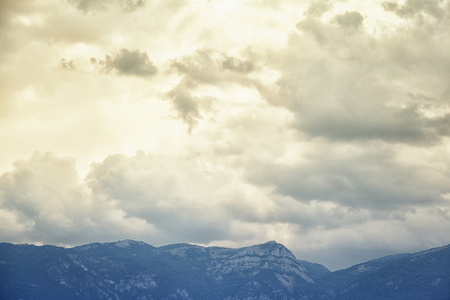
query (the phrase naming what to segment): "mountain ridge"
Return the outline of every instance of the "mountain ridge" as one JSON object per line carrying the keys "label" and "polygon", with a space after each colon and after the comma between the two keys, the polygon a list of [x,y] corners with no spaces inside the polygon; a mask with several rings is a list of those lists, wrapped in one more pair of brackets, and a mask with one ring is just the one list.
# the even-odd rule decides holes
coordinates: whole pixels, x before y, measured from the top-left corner
{"label": "mountain ridge", "polygon": [[127,239],[115,242],[101,243],[92,243],[69,248],[47,245],[40,246],[0,243],[0,299],[208,299],[380,299],[450,299],[450,245],[430,249],[415,253],[404,253],[385,256],[333,272],[319,264],[297,259],[293,253],[283,245],[273,241],[241,248],[206,247],[184,243],[156,247],[146,243]]}

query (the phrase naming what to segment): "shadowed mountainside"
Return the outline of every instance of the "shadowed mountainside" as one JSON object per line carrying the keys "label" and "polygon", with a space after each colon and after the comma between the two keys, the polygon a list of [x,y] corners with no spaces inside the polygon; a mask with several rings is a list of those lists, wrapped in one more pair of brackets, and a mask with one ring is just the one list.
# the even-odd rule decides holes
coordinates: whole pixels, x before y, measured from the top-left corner
{"label": "shadowed mountainside", "polygon": [[305,299],[450,299],[450,245],[413,254],[397,254],[373,260],[339,271],[331,272],[322,265],[299,260],[286,247],[273,241],[258,245],[236,249],[217,247],[204,247],[187,244],[177,244],[160,247],[154,247],[143,242],[127,240],[111,243],[95,243],[72,248],[49,246],[17,245],[6,243],[0,243],[0,299]]}

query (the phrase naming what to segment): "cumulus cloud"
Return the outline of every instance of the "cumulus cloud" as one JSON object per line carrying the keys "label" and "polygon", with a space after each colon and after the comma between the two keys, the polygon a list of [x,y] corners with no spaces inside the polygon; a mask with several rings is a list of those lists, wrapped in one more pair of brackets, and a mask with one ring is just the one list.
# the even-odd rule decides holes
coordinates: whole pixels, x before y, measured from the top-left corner
{"label": "cumulus cloud", "polygon": [[[298,130],[313,137],[320,136],[332,140],[344,141],[359,140],[381,140],[385,142],[414,144],[412,145],[438,143],[448,134],[437,125],[439,120],[448,118],[448,104],[444,110],[436,104],[447,101],[445,78],[447,63],[450,59],[448,52],[444,50],[450,42],[445,32],[447,19],[430,20],[426,19],[419,23],[406,24],[388,35],[374,36],[366,30],[348,32],[348,28],[357,29],[362,26],[363,18],[361,14],[355,11],[337,15],[330,21],[316,17],[320,15],[312,5],[306,18],[298,23],[297,27],[301,33],[291,35],[288,47],[279,61],[274,62],[275,68],[282,73],[278,81],[278,95],[268,97],[273,104],[284,106],[294,113]],[[416,6],[409,2],[401,10],[430,12],[438,9],[441,14],[448,13],[443,7],[425,4]],[[412,93],[423,97],[412,97]]]}
{"label": "cumulus cloud", "polygon": [[102,163],[93,165],[87,180],[89,186],[94,193],[103,195],[108,199],[114,199],[117,207],[122,209],[127,215],[141,218],[163,232],[173,241],[186,239],[202,243],[228,238],[228,217],[222,214],[217,204],[220,202],[214,190],[224,189],[230,180],[228,172],[215,172],[205,173],[205,167],[201,161],[180,158],[164,159],[140,152],[133,156],[113,155],[106,158]]}
{"label": "cumulus cloud", "polygon": [[162,160],[149,154],[138,152],[135,156],[111,155],[102,162],[93,165],[85,183],[78,179],[73,158],[61,158],[49,153],[35,153],[30,159],[15,162],[13,171],[4,173],[0,178],[0,214],[6,222],[0,222],[2,235],[0,239],[20,242],[29,241],[49,243],[75,244],[88,241],[115,239],[120,236],[124,237],[131,236],[138,239],[147,239],[159,244],[172,242],[187,241],[203,243],[230,238],[229,225],[230,221],[229,216],[223,215],[219,203],[227,196],[219,194],[232,179],[227,172],[215,172],[205,173],[205,165],[194,160],[172,159]]}
{"label": "cumulus cloud", "polygon": [[79,183],[74,158],[60,158],[48,153],[35,153],[30,159],[15,162],[13,171],[4,173],[0,178],[0,210],[2,215],[12,222],[0,223],[3,233],[1,239],[6,241],[67,244],[74,244],[88,240],[107,240],[118,235],[126,235],[137,230],[153,230],[145,221],[133,217],[129,218],[125,217],[123,212],[118,209],[114,208],[113,204],[91,194],[84,184]]}
{"label": "cumulus cloud", "polygon": [[130,75],[146,77],[155,75],[157,72],[157,68],[150,60],[147,53],[136,50],[121,49],[119,53],[115,54],[114,56],[106,55],[104,60],[98,60],[94,58],[91,58],[91,62],[99,67],[101,71],[108,72],[115,70],[118,74],[125,75]]}
{"label": "cumulus cloud", "polygon": [[[132,156],[110,155],[101,162],[93,164],[84,182],[79,180],[72,158],[58,157],[49,153],[35,153],[30,159],[16,162],[12,171],[3,174],[0,178],[0,191],[1,239],[6,241],[66,244],[77,244],[93,241],[102,241],[128,237],[144,240],[156,245],[185,241],[204,244],[236,246],[275,238],[293,249],[300,258],[322,262],[333,268],[345,266],[356,259],[348,254],[353,253],[362,260],[412,247],[419,250],[421,245],[444,239],[445,224],[450,224],[450,211],[448,200],[427,201],[437,192],[449,192],[445,185],[449,178],[435,170],[408,170],[416,174],[407,178],[386,173],[365,158],[366,165],[361,167],[362,172],[347,176],[348,168],[338,165],[339,157],[334,158],[335,167],[326,162],[324,166],[300,167],[280,169],[270,165],[270,172],[256,168],[253,173],[265,173],[254,183],[244,181],[238,168],[226,168],[223,160],[202,156],[156,156],[141,151]],[[420,244],[415,243],[417,231],[424,230],[418,223],[426,221],[434,226],[440,224],[430,240],[420,233]],[[329,248],[344,253],[336,262],[329,258]],[[362,240],[366,250],[354,252]],[[415,193],[430,194],[425,200]],[[382,232],[390,227],[388,240]],[[428,175],[428,184],[419,181]],[[299,201],[300,197],[315,199],[308,201]],[[302,236],[303,243],[298,243],[298,236]],[[365,178],[356,179],[368,172]],[[389,178],[383,181],[383,175]]]}
{"label": "cumulus cloud", "polygon": [[168,157],[164,159],[139,151],[135,156],[115,155],[108,156],[103,162],[93,164],[85,182],[78,179],[73,158],[62,158],[49,153],[35,153],[30,159],[15,162],[13,171],[4,173],[0,178],[0,213],[7,222],[0,222],[2,230],[1,239],[19,242],[25,241],[64,244],[75,244],[88,241],[115,239],[128,236],[158,244],[186,241],[206,244],[215,241],[232,240],[237,241],[242,233],[232,233],[231,228],[234,218],[230,213],[230,200],[234,198],[250,199],[250,194],[246,196],[240,191],[247,188],[245,184],[234,181],[233,173],[220,167],[214,167],[210,162],[194,157]]}

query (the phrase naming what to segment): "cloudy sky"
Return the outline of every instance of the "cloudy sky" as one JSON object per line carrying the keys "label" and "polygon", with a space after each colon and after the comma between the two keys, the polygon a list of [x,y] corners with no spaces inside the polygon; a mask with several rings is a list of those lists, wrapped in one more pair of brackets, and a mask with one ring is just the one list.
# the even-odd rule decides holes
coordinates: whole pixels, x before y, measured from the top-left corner
{"label": "cloudy sky", "polygon": [[4,242],[71,245],[131,238],[157,246],[179,242],[238,247],[276,240],[291,249],[298,258],[318,262],[333,270],[387,254],[417,251],[450,243],[450,26],[450,0],[377,1],[271,0],[0,0],[0,240]]}

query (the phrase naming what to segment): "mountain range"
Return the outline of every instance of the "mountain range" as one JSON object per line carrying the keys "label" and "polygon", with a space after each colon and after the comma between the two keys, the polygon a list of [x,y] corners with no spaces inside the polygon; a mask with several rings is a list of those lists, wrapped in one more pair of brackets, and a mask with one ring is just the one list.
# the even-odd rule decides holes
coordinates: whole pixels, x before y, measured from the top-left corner
{"label": "mountain range", "polygon": [[344,299],[450,299],[450,245],[415,253],[396,254],[376,259],[341,270],[332,272],[322,265],[298,259],[283,245],[272,241],[259,245],[235,249],[219,247],[204,247],[187,244],[177,244],[159,247],[154,247],[146,243],[132,240],[124,240],[110,243],[94,243],[72,248],[23,244],[0,243],[0,299],[209,299],[244,299],[248,300],[281,299],[323,300]]}

